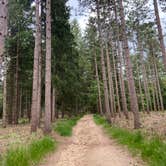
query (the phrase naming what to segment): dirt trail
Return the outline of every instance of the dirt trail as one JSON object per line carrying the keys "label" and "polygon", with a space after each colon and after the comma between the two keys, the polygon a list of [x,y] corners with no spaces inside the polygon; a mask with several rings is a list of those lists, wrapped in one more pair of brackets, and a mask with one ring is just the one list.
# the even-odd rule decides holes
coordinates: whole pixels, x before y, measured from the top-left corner
{"label": "dirt trail", "polygon": [[93,122],[93,118],[91,115],[87,115],[82,118],[75,127],[73,131],[73,135],[69,144],[64,148],[60,148],[57,153],[49,157],[44,166],[141,166],[144,164],[140,160],[131,156],[127,151],[127,150],[118,145],[112,140],[111,140],[103,133],[102,129]]}

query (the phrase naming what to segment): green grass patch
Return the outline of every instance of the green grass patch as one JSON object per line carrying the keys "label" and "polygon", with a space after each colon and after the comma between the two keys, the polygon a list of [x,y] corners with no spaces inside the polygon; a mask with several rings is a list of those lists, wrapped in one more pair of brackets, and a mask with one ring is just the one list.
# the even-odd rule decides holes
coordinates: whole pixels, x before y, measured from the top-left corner
{"label": "green grass patch", "polygon": [[75,118],[67,119],[59,120],[59,121],[55,123],[54,127],[54,131],[55,131],[62,136],[70,136],[72,135],[72,131],[73,125],[74,127],[77,123],[77,121],[82,117],[73,117]]}
{"label": "green grass patch", "polygon": [[102,125],[108,135],[116,139],[119,143],[123,145],[127,145],[127,146],[130,150],[136,154],[141,154],[141,156],[149,165],[154,166],[166,166],[166,143],[164,143],[161,139],[157,137],[149,139],[145,136],[139,131],[130,131],[126,129],[119,128],[114,126],[112,126],[107,122],[105,118],[104,118],[99,115],[94,115],[94,120],[98,125]]}
{"label": "green grass patch", "polygon": [[20,120],[19,118],[19,124],[25,124],[29,123],[29,119],[25,118],[21,118]]}
{"label": "green grass patch", "polygon": [[30,144],[26,146],[20,146],[15,148],[13,147],[8,150],[6,154],[3,158],[2,165],[5,166],[28,166],[36,164],[47,154],[55,149],[57,144],[52,138],[48,137],[45,137],[39,140],[35,140]]}

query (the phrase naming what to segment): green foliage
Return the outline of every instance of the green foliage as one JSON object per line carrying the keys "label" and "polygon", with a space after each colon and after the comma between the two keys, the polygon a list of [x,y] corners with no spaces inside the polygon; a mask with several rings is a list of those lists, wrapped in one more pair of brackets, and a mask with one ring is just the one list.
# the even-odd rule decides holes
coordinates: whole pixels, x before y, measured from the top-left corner
{"label": "green foliage", "polygon": [[33,141],[30,145],[17,147],[18,148],[10,148],[7,152],[3,159],[3,166],[30,166],[30,165],[38,163],[45,155],[51,151],[52,151],[56,148],[56,144],[57,144],[52,138],[48,137],[41,138],[43,139]]}
{"label": "green foliage", "polygon": [[25,124],[29,123],[29,119],[25,118],[21,118],[20,120],[19,118],[19,124]]}
{"label": "green foliage", "polygon": [[94,114],[94,120],[96,124],[100,125],[104,125],[106,123],[106,119],[103,117],[97,114]]}
{"label": "green foliage", "polygon": [[72,134],[72,130],[73,126],[74,126],[78,123],[76,122],[80,119],[80,115],[79,117],[75,117],[70,119],[66,119],[60,120],[55,124],[54,129],[54,130],[60,134],[62,136],[71,136]]}
{"label": "green foliage", "polygon": [[132,131],[132,132],[125,129],[120,128],[112,126],[110,126],[106,120],[102,117],[98,115],[94,115],[94,121],[98,124],[103,126],[107,134],[113,138],[117,139],[118,142],[123,145],[127,145],[127,147],[131,150],[136,153],[140,153],[143,159],[148,162],[151,166],[165,166],[166,160],[166,143],[164,143],[161,139],[157,138],[154,138],[148,139],[144,136],[142,134],[140,131]]}
{"label": "green foliage", "polygon": [[26,166],[30,165],[29,157],[30,159],[28,152],[26,148],[21,147],[14,149],[10,149],[7,153],[6,158],[5,156],[5,161],[4,166],[14,166],[12,165],[22,166],[22,165]]}
{"label": "green foliage", "polygon": [[40,161],[43,156],[49,152],[54,150],[56,146],[56,145],[55,141],[52,138],[48,137],[44,137],[46,138],[36,141],[32,142],[32,143],[29,148],[29,153],[32,161],[35,162],[35,163]]}
{"label": "green foliage", "polygon": [[15,76],[16,72],[16,68],[17,66],[18,76],[18,84],[19,90],[18,95],[22,95],[22,110],[26,110],[26,104],[25,104],[31,97],[33,67],[33,63],[34,41],[34,32],[32,28],[34,25],[32,18],[34,13],[32,8],[30,6],[31,2],[28,0],[9,0],[8,9],[8,17],[9,15],[8,24],[8,32],[10,32],[7,37],[6,40],[6,46],[5,44],[6,50],[7,72],[7,105],[8,117],[12,117],[12,112],[14,108],[11,103],[12,103],[13,98],[17,98],[16,95],[14,88],[16,80]]}
{"label": "green foliage", "polygon": [[56,89],[58,94],[58,98],[57,99],[59,110],[66,110],[72,112],[72,111],[75,107],[75,105],[79,102],[80,88],[80,84],[79,61],[79,54],[77,48],[78,48],[74,38],[74,35],[72,33],[72,29],[69,23],[70,13],[69,7],[67,7],[66,2],[67,4],[67,0],[60,0],[58,1],[52,1],[52,55],[52,81],[53,85]]}

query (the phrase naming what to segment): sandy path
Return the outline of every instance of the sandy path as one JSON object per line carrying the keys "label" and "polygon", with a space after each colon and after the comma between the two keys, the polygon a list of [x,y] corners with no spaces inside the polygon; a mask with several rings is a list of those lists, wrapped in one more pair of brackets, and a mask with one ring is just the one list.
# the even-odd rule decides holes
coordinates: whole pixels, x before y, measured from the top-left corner
{"label": "sandy path", "polygon": [[85,116],[80,120],[76,126],[73,131],[73,135],[70,142],[65,148],[59,149],[57,153],[48,158],[48,160],[44,166],[143,166],[142,162],[138,159],[132,157],[125,149],[118,145],[112,140],[111,140],[103,133],[102,129],[93,122],[93,117],[90,115],[86,115],[88,116]]}

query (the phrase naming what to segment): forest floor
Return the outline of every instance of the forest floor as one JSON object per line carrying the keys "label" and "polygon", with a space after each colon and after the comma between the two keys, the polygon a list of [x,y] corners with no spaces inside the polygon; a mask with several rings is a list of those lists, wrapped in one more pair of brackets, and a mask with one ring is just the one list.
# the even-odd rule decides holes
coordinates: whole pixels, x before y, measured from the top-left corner
{"label": "forest floor", "polygon": [[[145,133],[146,135],[151,137],[152,136],[159,136],[161,138],[166,139],[166,112],[161,112],[161,111],[159,112],[150,112],[150,114],[145,113],[141,112],[140,114],[141,128],[141,132]],[[134,127],[133,114],[131,113],[129,113],[130,120],[129,118],[128,122],[123,114],[121,114],[121,117],[117,116],[116,117],[114,120],[114,124],[115,124],[119,127],[126,128],[130,130],[132,130]]]}
{"label": "forest floor", "polygon": [[41,166],[95,166],[140,166],[145,165],[138,157],[134,157],[129,153],[127,149],[119,145],[113,140],[107,137],[101,128],[94,123],[92,115],[86,115],[80,120],[74,128],[72,137],[68,139],[68,143],[64,145],[60,145],[59,149],[56,153],[49,156],[48,157]]}
{"label": "forest floor", "polygon": [[[54,155],[50,155],[46,158],[47,164],[41,166],[54,166],[54,162],[58,166],[96,166],[94,165],[101,166],[111,166],[110,163],[113,163],[113,165],[119,166],[123,164],[123,166],[137,165],[137,166],[145,164],[139,159],[134,157],[129,153],[127,149],[118,145],[114,140],[110,139],[103,133],[102,129],[93,122],[93,117],[90,115],[83,117],[77,124],[74,128],[72,137],[62,137],[55,133],[55,131],[52,132],[52,136],[59,142],[59,146],[57,151]],[[15,126],[9,126],[6,128],[0,128],[0,157],[10,147],[14,145],[19,146],[17,145],[22,145],[30,143],[34,139],[38,139],[43,137],[42,130],[38,130],[37,134],[31,135],[30,132],[30,124],[20,124]],[[151,112],[150,115],[145,113],[141,113],[141,118],[140,116],[142,127],[141,132],[149,136],[153,136],[158,135],[166,141],[166,112]],[[130,119],[128,123],[122,114],[121,117],[117,116],[115,120],[115,125],[132,130],[133,126],[133,118],[131,113],[130,115]]]}
{"label": "forest floor", "polygon": [[31,136],[30,129],[30,125],[28,124],[21,124],[13,126],[9,126],[6,128],[0,128],[0,155],[4,153],[8,148],[12,146],[16,146],[24,144],[28,144],[29,143],[34,139],[38,139],[42,137],[43,135],[42,130],[37,130],[39,131],[35,134],[32,134]]}

